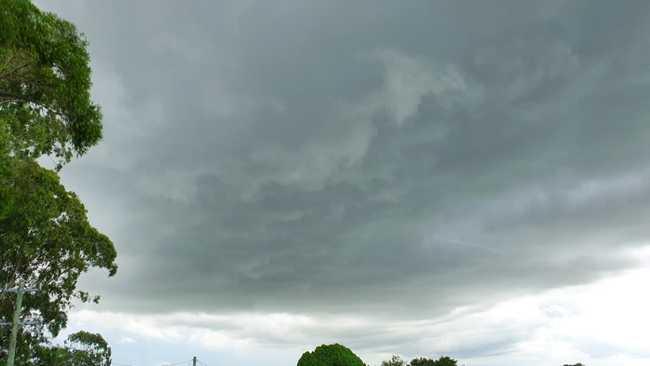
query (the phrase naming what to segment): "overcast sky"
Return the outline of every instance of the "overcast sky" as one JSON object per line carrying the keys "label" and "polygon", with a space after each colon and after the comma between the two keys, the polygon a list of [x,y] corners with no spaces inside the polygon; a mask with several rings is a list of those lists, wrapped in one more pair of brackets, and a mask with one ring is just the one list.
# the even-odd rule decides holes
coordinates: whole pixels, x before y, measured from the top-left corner
{"label": "overcast sky", "polygon": [[650,328],[648,281],[650,274],[650,164],[650,2],[646,1],[215,1],[36,1],[39,5],[76,24],[89,40],[94,74],[93,95],[104,111],[104,140],[87,155],[63,168],[63,182],[85,201],[93,223],[113,239],[119,254],[119,273],[108,281],[103,273],[89,273],[82,284],[104,296],[102,305],[76,309],[71,327],[103,332],[114,345],[114,362],[150,366],[189,359],[195,354],[209,365],[294,365],[302,352],[320,343],[345,343],[373,366],[396,352],[406,358],[449,354],[468,366],[536,366],[583,362],[590,366],[649,365],[650,353],[643,330]]}

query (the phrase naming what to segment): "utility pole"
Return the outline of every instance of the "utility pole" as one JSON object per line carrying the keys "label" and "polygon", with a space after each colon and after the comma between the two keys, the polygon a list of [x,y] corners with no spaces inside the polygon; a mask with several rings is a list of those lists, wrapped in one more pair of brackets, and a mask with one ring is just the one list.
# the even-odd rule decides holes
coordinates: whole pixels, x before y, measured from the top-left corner
{"label": "utility pole", "polygon": [[11,331],[9,347],[8,354],[7,366],[14,366],[14,362],[16,350],[18,328],[20,320],[20,316],[22,308],[23,292],[23,288],[18,288],[16,291],[16,300],[13,318],[13,322]]}
{"label": "utility pole", "polygon": [[6,289],[0,290],[0,292],[16,292],[16,300],[14,312],[8,353],[7,366],[14,366],[16,350],[18,329],[21,325],[20,318],[22,307],[23,296],[25,292],[32,293],[37,290],[31,289],[27,289],[20,287],[12,289]]}
{"label": "utility pole", "polygon": [[[192,360],[192,362],[193,366],[197,366],[197,358],[195,355]],[[11,366],[13,365],[9,365],[7,366]]]}

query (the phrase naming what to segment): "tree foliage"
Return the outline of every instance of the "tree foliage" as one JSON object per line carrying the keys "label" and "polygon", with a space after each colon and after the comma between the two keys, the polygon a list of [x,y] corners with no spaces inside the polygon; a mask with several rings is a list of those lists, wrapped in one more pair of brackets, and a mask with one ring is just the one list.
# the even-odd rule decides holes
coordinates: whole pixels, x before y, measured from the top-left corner
{"label": "tree foliage", "polygon": [[449,357],[443,356],[436,360],[431,359],[422,357],[413,359],[409,364],[411,366],[457,366],[457,361]]}
{"label": "tree foliage", "polygon": [[410,361],[409,366],[435,366],[435,361],[431,359],[422,357],[418,357],[420,358],[414,358],[414,359]]}
{"label": "tree foliage", "polygon": [[54,172],[41,167],[34,160],[10,159],[11,167],[5,175],[0,177],[2,184],[6,191],[8,205],[11,209],[11,214],[0,220],[0,245],[3,249],[0,253],[0,282],[12,286],[18,283],[39,289],[39,293],[26,297],[25,306],[27,310],[38,310],[51,331],[55,334],[65,325],[65,313],[74,297],[84,301],[90,300],[87,294],[76,290],[78,278],[91,267],[105,268],[111,276],[116,272],[116,252],[110,239],[91,226],[87,218],[86,209],[73,192],[66,191],[59,181],[58,175]]}
{"label": "tree foliage", "polygon": [[381,366],[404,366],[405,364],[404,360],[402,360],[400,356],[396,355],[393,355],[390,360],[388,360],[382,361]]}
{"label": "tree foliage", "polygon": [[346,347],[339,344],[333,344],[329,345],[323,345],[319,346],[312,352],[305,352],[298,361],[297,366],[365,366],[362,360],[349,349]]}
{"label": "tree foliage", "polygon": [[[39,292],[24,296],[23,318],[37,318],[43,326],[25,326],[19,337],[17,365],[53,365],[59,358],[67,360],[65,365],[110,365],[110,349],[101,336],[83,332],[71,336],[64,347],[50,347],[50,336],[57,335],[67,322],[67,313],[75,299],[84,302],[98,299],[76,288],[79,276],[91,268],[103,268],[112,276],[116,271],[116,252],[110,239],[90,225],[85,208],[76,195],[63,187],[56,172],[40,166],[35,160],[45,154],[57,160],[57,171],[76,154],[81,155],[100,140],[102,127],[100,109],[90,99],[91,73],[86,41],[73,25],[53,14],[41,11],[28,0],[0,0],[0,287],[13,287],[18,285],[36,288]],[[9,321],[15,301],[12,296],[0,296],[0,320]],[[5,329],[0,329],[0,344],[6,344],[8,335]]]}
{"label": "tree foliage", "polygon": [[[109,275],[113,275],[117,269],[115,262],[116,252],[110,239],[90,225],[83,205],[74,193],[65,190],[55,172],[42,168],[33,160],[9,159],[11,166],[0,179],[9,201],[10,214],[0,219],[0,283],[11,286],[18,284],[38,289],[37,293],[25,296],[23,313],[36,315],[51,335],[56,335],[67,323],[67,312],[75,298],[83,302],[94,300],[86,292],[77,290],[77,283],[80,275],[92,267],[106,269]],[[20,349],[24,354],[47,339],[38,332],[25,332],[20,339]],[[0,302],[0,313],[7,322],[13,308],[13,298],[4,296]],[[5,344],[7,333],[2,333],[0,338]]]}
{"label": "tree foliage", "polygon": [[[422,357],[415,358],[408,363],[408,366],[457,366],[457,361],[447,356],[443,356],[436,360],[428,358]],[[381,366],[404,366],[405,362],[397,355],[393,355],[390,360],[382,361]]]}
{"label": "tree foliage", "polygon": [[100,140],[102,127],[99,107],[92,102],[90,97],[91,75],[86,41],[77,31],[74,25],[50,13],[42,12],[28,0],[0,0],[0,79],[0,117],[8,133],[7,140],[11,152],[17,156],[35,158],[46,154],[56,156],[60,164],[69,161],[74,153],[81,154]]}
{"label": "tree foliage", "polygon": [[101,335],[82,331],[69,335],[63,347],[38,347],[35,352],[37,356],[33,358],[30,362],[32,366],[111,366],[111,348]]}

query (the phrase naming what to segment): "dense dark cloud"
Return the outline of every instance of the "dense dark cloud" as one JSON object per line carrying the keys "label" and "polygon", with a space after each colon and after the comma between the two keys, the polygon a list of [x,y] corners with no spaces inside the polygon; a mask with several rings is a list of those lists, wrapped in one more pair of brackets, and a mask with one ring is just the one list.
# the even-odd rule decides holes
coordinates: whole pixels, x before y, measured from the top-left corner
{"label": "dense dark cloud", "polygon": [[204,2],[98,2],[91,5],[48,2],[44,5],[76,23],[89,37],[95,72],[95,94],[105,113],[105,141],[85,157],[64,169],[64,181],[87,202],[92,217],[116,242],[120,255],[120,276],[104,283],[93,275],[108,308],[128,311],[245,310],[301,312],[389,313],[398,318],[447,312],[455,306],[488,302],[507,296],[591,281],[635,264],[625,250],[647,241],[650,210],[648,97],[650,93],[648,2],[485,2],[233,2]]}

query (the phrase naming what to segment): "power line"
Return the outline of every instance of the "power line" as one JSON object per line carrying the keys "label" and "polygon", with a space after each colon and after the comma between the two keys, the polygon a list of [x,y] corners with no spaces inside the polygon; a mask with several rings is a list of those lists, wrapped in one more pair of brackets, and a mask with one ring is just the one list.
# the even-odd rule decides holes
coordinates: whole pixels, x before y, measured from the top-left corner
{"label": "power line", "polygon": [[173,366],[185,364],[187,365],[192,360],[184,360],[186,361],[182,361],[174,363],[165,363],[161,366]]}

